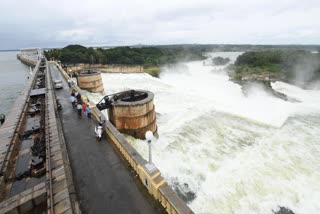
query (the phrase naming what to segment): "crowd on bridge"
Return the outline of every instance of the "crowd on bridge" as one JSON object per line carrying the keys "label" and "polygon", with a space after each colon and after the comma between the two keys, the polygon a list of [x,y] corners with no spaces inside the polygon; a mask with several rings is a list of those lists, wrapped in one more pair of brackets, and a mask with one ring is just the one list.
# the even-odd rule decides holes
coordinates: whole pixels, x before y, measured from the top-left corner
{"label": "crowd on bridge", "polygon": [[79,92],[73,89],[70,96],[70,101],[72,104],[73,109],[76,109],[78,113],[79,117],[80,116],[82,115],[82,111],[88,118],[91,118],[91,109],[89,105],[84,102],[83,101]]}
{"label": "crowd on bridge", "polygon": [[[76,110],[79,116],[83,115],[81,114],[83,113],[89,118],[91,118],[91,110],[90,106],[83,101],[79,92],[73,89],[72,90],[70,97],[70,101],[72,105],[72,108]],[[103,138],[106,138],[105,132],[102,130],[105,130],[106,126],[106,122],[105,120],[101,120],[101,118],[99,118],[99,124],[95,127],[95,131],[97,139],[100,140]]]}

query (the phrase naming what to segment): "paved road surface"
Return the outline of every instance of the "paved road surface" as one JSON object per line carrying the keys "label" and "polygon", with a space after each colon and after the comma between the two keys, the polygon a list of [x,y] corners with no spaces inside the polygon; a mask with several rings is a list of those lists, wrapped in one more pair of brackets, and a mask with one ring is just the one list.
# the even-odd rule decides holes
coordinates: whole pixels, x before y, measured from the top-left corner
{"label": "paved road surface", "polygon": [[95,140],[94,130],[95,122],[89,119],[84,115],[78,116],[75,110],[73,110],[69,98],[71,91],[68,87],[61,74],[54,65],[50,65],[50,67],[53,79],[59,79],[63,80],[63,89],[56,90],[56,94],[62,105],[62,109],[59,113],[63,124],[68,153],[71,164],[75,186],[80,204],[83,213],[88,213],[133,214],[137,213],[146,214],[150,214],[155,213],[154,209],[146,200],[137,187],[133,179],[123,164],[115,153],[111,145],[106,140],[99,142]]}

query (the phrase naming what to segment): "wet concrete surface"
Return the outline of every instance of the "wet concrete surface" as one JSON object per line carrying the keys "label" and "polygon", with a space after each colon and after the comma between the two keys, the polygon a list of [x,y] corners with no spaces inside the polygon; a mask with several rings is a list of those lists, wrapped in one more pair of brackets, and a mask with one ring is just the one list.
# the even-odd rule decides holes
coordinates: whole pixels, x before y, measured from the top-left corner
{"label": "wet concrete surface", "polygon": [[40,126],[40,115],[37,115],[33,117],[28,117],[26,124],[26,126],[25,131],[30,130],[32,130],[32,128],[39,128]]}
{"label": "wet concrete surface", "polygon": [[46,176],[42,176],[41,178],[37,178],[31,177],[20,179],[22,180],[17,180],[12,183],[12,186],[10,192],[10,197],[18,194],[41,183],[42,182],[46,181]]}
{"label": "wet concrete surface", "polygon": [[[15,174],[10,191],[10,196],[13,196],[22,192],[40,183],[46,179],[46,176],[41,176],[43,177],[39,178],[30,177],[29,171],[32,158],[31,150],[30,149],[33,144],[33,139],[31,134],[27,137],[22,137],[21,143],[19,147],[19,153],[17,157],[15,169]],[[40,126],[40,115],[37,115],[33,117],[28,117],[25,126],[26,127],[24,131],[27,132],[27,131]]]}
{"label": "wet concrete surface", "polygon": [[[19,150],[26,153],[22,154],[19,154],[16,164],[15,173],[15,179],[26,173],[29,174],[18,179],[13,181],[10,191],[10,196],[13,196],[22,192],[46,180],[46,176],[43,176],[39,178],[31,177],[30,178],[29,171],[30,163],[32,158],[31,151],[28,149],[23,150],[21,146]],[[30,145],[32,145],[32,141],[29,140]],[[22,143],[26,143],[23,140]]]}
{"label": "wet concrete surface", "polygon": [[27,189],[28,189],[37,185],[38,184],[42,183],[42,182],[46,181],[46,176],[43,176],[39,178],[33,177],[29,178],[31,177],[27,178],[26,190]]}
{"label": "wet concrete surface", "polygon": [[21,143],[20,151],[27,149],[28,149],[33,145],[33,141],[32,136],[27,137],[29,138],[24,139]]}
{"label": "wet concrete surface", "polygon": [[31,159],[31,154],[29,151],[28,153],[20,155],[19,156],[16,164],[16,168],[15,175],[19,175],[26,172],[27,170],[28,172],[29,167],[29,163]]}
{"label": "wet concrete surface", "polygon": [[12,186],[10,192],[10,196],[13,196],[22,192],[26,189],[26,183],[27,179],[25,177],[24,179],[18,180],[12,183]]}
{"label": "wet concrete surface", "polygon": [[55,66],[50,65],[50,67],[53,79],[58,79],[63,80],[63,89],[55,91],[57,97],[62,105],[62,109],[60,115],[63,125],[65,138],[69,157],[73,174],[73,178],[81,208],[83,213],[102,213],[133,214],[144,213],[148,214],[155,213],[154,209],[147,201],[137,187],[134,180],[111,146],[106,140],[98,141],[95,139],[94,130],[95,122],[84,115],[78,116],[75,110],[73,109],[69,99],[71,91],[60,73]]}

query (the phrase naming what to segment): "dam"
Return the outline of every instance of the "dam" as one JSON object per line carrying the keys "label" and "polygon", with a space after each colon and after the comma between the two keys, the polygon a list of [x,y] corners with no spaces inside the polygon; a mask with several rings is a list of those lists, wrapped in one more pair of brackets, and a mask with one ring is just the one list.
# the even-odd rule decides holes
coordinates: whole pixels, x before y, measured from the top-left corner
{"label": "dam", "polygon": [[[106,119],[102,113],[96,108],[94,103],[88,101],[81,89],[77,85],[70,89],[66,80],[70,78],[62,68],[54,63],[48,62],[42,56],[27,56],[21,54],[17,56],[22,62],[32,66],[35,74],[29,81],[21,95],[14,105],[4,124],[0,127],[1,151],[0,161],[1,165],[0,182],[1,191],[0,206],[0,213],[24,213],[28,212],[67,213],[87,213],[91,212],[100,213],[129,213],[133,212],[142,213],[194,213],[178,196],[165,181],[160,172],[155,166],[151,172],[147,166],[147,161],[141,157],[112,124],[107,120],[105,131],[107,139],[100,142],[95,141],[93,130],[99,118]],[[93,118],[79,117],[73,109],[69,99],[72,90],[78,91],[84,102],[91,106]],[[55,90],[52,80],[62,79],[62,89]],[[62,106],[61,110],[58,109],[57,103]],[[126,169],[129,165],[131,170]]]}
{"label": "dam", "polygon": [[[292,103],[270,96],[258,87],[254,88],[246,97],[242,94],[240,86],[228,80],[228,77],[220,67],[203,66],[203,62],[190,62],[182,64],[185,73],[177,72],[178,68],[165,68],[159,79],[143,74],[126,75],[108,74],[100,74],[110,94],[131,89],[148,90],[154,92],[154,103],[156,107],[159,139],[152,143],[154,162],[169,186],[185,200],[195,213],[212,212],[230,213],[236,210],[242,213],[249,213],[255,209],[257,213],[274,212],[281,206],[290,208],[294,213],[317,213],[319,207],[317,203],[309,203],[318,199],[319,179],[318,167],[319,161],[319,91],[307,90],[282,82],[276,82],[271,85],[273,89],[298,99],[301,103]],[[70,88],[64,83],[63,90],[57,90],[56,95],[66,109],[58,115],[64,114],[63,121],[65,136],[69,143],[74,139],[73,144],[69,144],[69,154],[70,163],[72,153],[74,166],[79,160],[77,176],[79,185],[85,179],[92,179],[83,168],[84,163],[87,169],[96,164],[100,172],[94,172],[95,177],[103,176],[105,165],[102,160],[89,165],[90,155],[93,151],[102,158],[110,157],[109,150],[103,150],[103,146],[95,148],[87,146],[95,143],[89,133],[84,131],[73,131],[75,126],[79,126],[79,130],[87,130],[94,129],[95,119],[91,122],[85,117],[77,118],[75,111],[65,107],[69,105]],[[111,147],[125,154],[125,162],[133,166],[133,172],[141,173],[141,167],[148,156],[148,152],[145,141],[122,135],[108,123],[106,129]],[[54,65],[49,65],[55,78],[62,79],[61,75],[67,77],[64,71]],[[87,93],[76,87],[82,94],[83,100],[98,101],[102,98],[95,99],[96,94]],[[146,190],[146,179],[149,185],[151,180],[135,175]],[[93,118],[99,117],[100,112],[93,108]],[[108,168],[115,168],[112,160]],[[117,198],[113,192],[109,200]],[[82,192],[84,198],[89,188]],[[83,160],[77,159],[80,153]],[[84,134],[76,139],[78,133]],[[83,137],[88,143],[80,141]],[[166,193],[164,198],[168,198],[170,194]],[[155,176],[160,180],[159,172]],[[160,189],[163,195],[164,185]],[[93,193],[100,188],[95,187]],[[166,204],[162,198],[162,203]]]}
{"label": "dam", "polygon": [[50,74],[46,60],[42,57],[35,61],[28,57],[25,62],[35,67],[33,78],[29,79],[25,89],[17,100],[13,108],[0,129],[1,136],[0,177],[1,198],[0,209],[1,213],[13,212],[17,213],[36,212],[42,212],[55,213],[70,212],[77,213],[78,205],[72,194],[74,193],[69,162],[62,144],[63,139],[58,130],[57,118],[55,116],[55,105],[51,82]]}
{"label": "dam", "polygon": [[[134,89],[149,90],[155,94],[154,103],[156,107],[159,138],[153,145],[153,155],[155,164],[160,170],[166,180],[184,199],[195,213],[275,213],[280,206],[287,207],[295,213],[317,213],[320,209],[319,204],[315,202],[320,196],[317,191],[320,187],[319,179],[320,149],[319,139],[320,129],[320,97],[319,90],[307,90],[282,82],[273,82],[271,88],[301,101],[301,103],[291,103],[275,97],[262,90],[259,85],[251,89],[247,97],[241,92],[241,86],[230,81],[226,71],[220,66],[203,66],[203,61],[195,61],[164,67],[159,79],[148,75],[140,74],[128,75],[102,74],[102,80],[109,83],[108,90],[112,93],[130,88]],[[148,158],[148,151],[145,147],[144,141],[127,137],[129,142],[144,158]],[[210,53],[215,56],[229,57],[232,61],[241,53],[235,52]],[[90,100],[100,100],[91,94]]]}

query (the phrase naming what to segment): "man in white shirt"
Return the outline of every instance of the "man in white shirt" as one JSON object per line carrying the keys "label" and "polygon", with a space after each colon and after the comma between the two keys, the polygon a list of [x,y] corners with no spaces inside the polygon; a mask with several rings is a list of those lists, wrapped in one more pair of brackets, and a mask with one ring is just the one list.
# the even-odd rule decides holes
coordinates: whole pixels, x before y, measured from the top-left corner
{"label": "man in white shirt", "polygon": [[79,102],[77,105],[78,116],[79,114],[81,117],[82,107],[82,106]]}
{"label": "man in white shirt", "polygon": [[72,102],[72,107],[75,108],[76,108],[76,98],[75,97],[71,95],[70,98],[69,97],[71,104]]}

